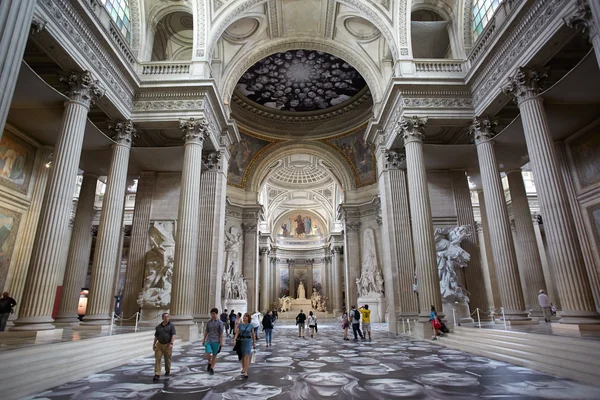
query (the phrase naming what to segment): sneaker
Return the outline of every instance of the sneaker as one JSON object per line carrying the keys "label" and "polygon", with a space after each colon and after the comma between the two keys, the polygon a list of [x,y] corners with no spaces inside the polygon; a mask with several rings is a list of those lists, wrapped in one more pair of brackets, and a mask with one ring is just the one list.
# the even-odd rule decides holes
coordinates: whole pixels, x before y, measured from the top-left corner
{"label": "sneaker", "polygon": [[214,369],[211,368],[209,371],[209,375],[214,375]]}
{"label": "sneaker", "polygon": [[170,371],[166,371],[165,376],[169,376],[170,375]]}
{"label": "sneaker", "polygon": [[432,337],[431,341],[432,340],[438,340],[437,337]]}
{"label": "sneaker", "polygon": [[210,371],[211,369],[211,364],[208,364],[207,367],[207,369],[205,370]]}
{"label": "sneaker", "polygon": [[153,380],[154,382],[155,380],[155,382],[159,380],[159,375],[154,375]]}

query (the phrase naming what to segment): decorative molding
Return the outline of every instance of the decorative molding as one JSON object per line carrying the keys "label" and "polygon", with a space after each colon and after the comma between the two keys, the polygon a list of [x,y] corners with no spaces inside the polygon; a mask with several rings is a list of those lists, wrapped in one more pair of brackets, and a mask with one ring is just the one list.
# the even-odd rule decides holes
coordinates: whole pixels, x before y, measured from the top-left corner
{"label": "decorative molding", "polygon": [[187,111],[202,110],[204,105],[204,100],[186,100],[188,101],[180,100],[171,100],[169,101],[136,101],[133,106],[133,111]]}
{"label": "decorative molding", "polygon": [[196,57],[203,58],[206,52],[206,32],[207,20],[206,5],[208,3],[204,0],[196,0],[196,17],[195,26],[197,27],[196,44]]}
{"label": "decorative molding", "polygon": [[387,161],[386,165],[388,169],[400,169],[406,166],[406,153],[404,148],[396,150],[390,150],[386,151],[386,155],[385,156]]}
{"label": "decorative molding", "polygon": [[577,9],[574,14],[568,17],[563,18],[566,25],[570,28],[578,30],[581,30],[583,35],[589,40],[590,40],[598,33],[593,21],[592,12],[588,0],[576,0],[576,5]]}
{"label": "decorative molding", "polygon": [[478,118],[474,118],[470,127],[469,128],[469,133],[473,138],[476,145],[487,142],[491,141],[496,134],[496,126],[498,125],[498,121],[491,119],[487,117],[480,117]]}
{"label": "decorative molding", "polygon": [[244,233],[257,233],[257,224],[245,223],[242,224],[242,229]]}
{"label": "decorative molding", "polygon": [[[399,41],[399,45],[401,48],[408,48],[408,37],[406,26],[407,14],[408,1],[400,1],[398,8],[398,22],[399,30],[398,28]],[[408,55],[408,49],[407,49],[406,54],[400,54],[403,55]]]}
{"label": "decorative molding", "polygon": [[82,73],[72,71],[68,76],[60,76],[59,78],[60,82],[66,83],[70,88],[64,94],[72,101],[81,103],[89,109],[93,105],[97,99],[101,98],[105,94],[105,90],[101,88],[98,81],[92,78],[92,74],[88,71],[80,72]]}
{"label": "decorative molding", "polygon": [[361,223],[360,221],[346,221],[345,225],[347,233],[348,232],[358,232],[360,231]]}
{"label": "decorative molding", "polygon": [[473,46],[473,0],[464,0],[463,9],[463,42],[465,51],[467,55]]}
{"label": "decorative molding", "polygon": [[219,152],[208,152],[207,154],[203,156],[203,162],[206,166],[209,171],[215,171],[219,169],[219,165],[221,158],[221,153]]}
{"label": "decorative molding", "polygon": [[137,137],[136,129],[135,129],[131,120],[125,121],[116,121],[108,125],[108,127],[113,133],[112,139],[118,144],[123,145],[129,147],[131,146],[134,138]]}
{"label": "decorative molding", "polygon": [[402,102],[404,107],[417,108],[473,108],[473,102],[471,98],[409,98],[403,97]]}
{"label": "decorative molding", "polygon": [[513,76],[507,79],[507,83],[501,90],[519,104],[524,101],[537,96],[542,92],[541,82],[547,77],[547,69],[540,69],[519,67]]}
{"label": "decorative molding", "polygon": [[334,24],[336,16],[335,13],[336,0],[327,0],[326,23],[325,21],[324,36],[326,38],[333,38],[334,32]]}
{"label": "decorative molding", "polygon": [[279,23],[277,9],[277,0],[269,0],[268,4],[269,18],[269,27],[271,35],[271,38],[281,36],[281,33],[279,29]]}
{"label": "decorative molding", "polygon": [[140,35],[141,30],[140,7],[139,2],[144,0],[130,0],[129,5],[131,13],[131,49],[134,55],[139,58],[139,50],[141,46],[141,42]]}
{"label": "decorative molding", "polygon": [[46,21],[39,19],[34,17],[31,22],[30,35],[34,35],[40,33],[45,27],[47,23]]}

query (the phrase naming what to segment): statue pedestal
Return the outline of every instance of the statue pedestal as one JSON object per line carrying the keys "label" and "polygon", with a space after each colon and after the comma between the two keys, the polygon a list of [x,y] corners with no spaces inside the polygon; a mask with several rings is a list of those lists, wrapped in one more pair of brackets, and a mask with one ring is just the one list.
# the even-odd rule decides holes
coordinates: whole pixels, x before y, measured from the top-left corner
{"label": "statue pedestal", "polygon": [[[162,322],[162,314],[166,312],[169,313],[169,308],[142,308],[140,314],[140,320],[138,325],[144,327],[154,327]],[[136,322],[132,319],[134,323]]]}
{"label": "statue pedestal", "polygon": [[223,309],[227,309],[228,310],[228,314],[231,313],[231,310],[234,310],[235,313],[241,312],[243,316],[247,311],[247,300],[235,299],[225,299],[227,300],[223,300]]}
{"label": "statue pedestal", "polygon": [[374,323],[385,322],[386,302],[384,297],[367,296],[365,297],[359,297],[356,304],[357,308],[362,307],[360,306],[368,305],[369,310],[371,311],[370,322]]}
{"label": "statue pedestal", "polygon": [[292,303],[291,311],[299,311],[301,308],[307,315],[310,310],[313,310],[312,306],[311,301],[310,299],[294,299],[293,298]]}
{"label": "statue pedestal", "polygon": [[443,302],[443,311],[445,315],[445,320],[453,324],[454,324],[453,308],[455,315],[457,324],[466,323],[474,323],[473,319],[470,315],[470,309],[468,303],[449,303]]}

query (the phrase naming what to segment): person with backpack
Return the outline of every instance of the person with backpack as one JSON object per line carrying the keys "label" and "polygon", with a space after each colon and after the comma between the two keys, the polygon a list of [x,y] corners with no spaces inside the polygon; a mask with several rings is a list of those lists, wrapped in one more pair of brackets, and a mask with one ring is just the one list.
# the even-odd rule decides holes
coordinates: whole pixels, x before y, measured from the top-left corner
{"label": "person with backpack", "polygon": [[298,327],[298,333],[299,331],[298,337],[300,337],[304,338],[305,332],[305,330],[306,314],[304,314],[302,308],[296,318],[296,323]]}
{"label": "person with backpack", "polygon": [[313,313],[313,311],[310,311],[309,314],[308,321],[308,325],[310,329],[310,337],[313,338],[316,330],[317,328],[317,318]]}
{"label": "person with backpack", "polygon": [[266,315],[263,317],[262,322],[263,330],[265,334],[266,346],[268,347],[272,346],[272,335],[274,324],[273,326],[274,321],[272,312],[268,311]]}
{"label": "person with backpack", "polygon": [[232,309],[230,314],[229,315],[229,323],[231,332],[234,333],[235,329],[236,321],[236,315],[234,310]]}
{"label": "person with backpack", "polygon": [[230,336],[229,331],[229,322],[230,324],[229,318],[227,313],[227,309],[224,309],[222,313],[220,315],[220,319],[223,323],[224,328],[226,333],[226,336],[228,337]]}
{"label": "person with backpack", "polygon": [[437,340],[437,336],[443,337],[443,332],[440,331],[440,330],[442,326],[441,322],[438,318],[437,311],[436,313],[435,306],[431,305],[430,320],[432,324],[433,333],[432,340]]}
{"label": "person with backpack", "polygon": [[350,315],[351,320],[352,324],[352,329],[354,337],[354,341],[358,341],[357,333],[361,338],[361,340],[366,340],[360,328],[360,325],[361,313],[357,310],[355,305],[352,305]]}

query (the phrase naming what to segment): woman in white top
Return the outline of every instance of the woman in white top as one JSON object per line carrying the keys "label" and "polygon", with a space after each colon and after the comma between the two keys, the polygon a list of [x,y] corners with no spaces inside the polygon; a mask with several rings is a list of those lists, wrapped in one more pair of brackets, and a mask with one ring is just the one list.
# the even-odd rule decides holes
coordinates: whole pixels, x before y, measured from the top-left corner
{"label": "woman in white top", "polygon": [[313,313],[312,311],[309,312],[308,321],[308,325],[310,329],[310,337],[313,338],[317,325],[317,318]]}
{"label": "woman in white top", "polygon": [[254,332],[257,341],[259,339],[258,330],[261,324],[261,320],[262,314],[258,311],[256,311],[251,317],[251,322]]}

